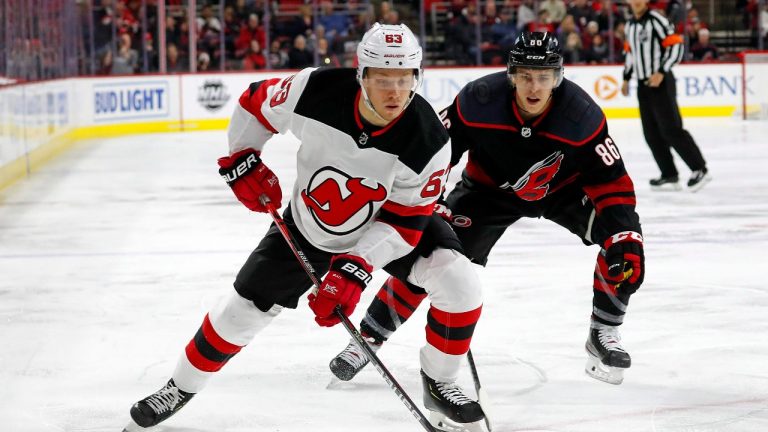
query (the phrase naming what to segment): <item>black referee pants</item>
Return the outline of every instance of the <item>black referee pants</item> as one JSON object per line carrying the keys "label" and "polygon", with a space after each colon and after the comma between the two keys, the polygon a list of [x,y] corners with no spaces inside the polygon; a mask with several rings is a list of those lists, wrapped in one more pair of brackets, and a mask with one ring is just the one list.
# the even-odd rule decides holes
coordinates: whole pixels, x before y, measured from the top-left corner
{"label": "black referee pants", "polygon": [[664,79],[659,87],[653,88],[648,86],[642,81],[638,81],[638,97],[640,114],[645,138],[656,162],[660,169],[662,177],[671,177],[678,176],[678,172],[675,166],[671,149],[675,150],[692,171],[704,168],[706,163],[700,150],[688,131],[683,128],[682,120],[676,100],[676,84],[674,74],[666,73]]}

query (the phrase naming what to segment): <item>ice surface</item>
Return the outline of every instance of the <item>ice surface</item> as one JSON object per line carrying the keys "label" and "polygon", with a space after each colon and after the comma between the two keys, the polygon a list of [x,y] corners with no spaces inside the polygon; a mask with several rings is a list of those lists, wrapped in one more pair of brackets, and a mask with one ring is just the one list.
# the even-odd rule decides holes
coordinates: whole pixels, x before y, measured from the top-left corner
{"label": "ice surface", "polygon": [[[698,193],[651,192],[646,181],[658,173],[636,120],[610,121],[610,128],[636,185],[646,243],[647,275],[642,289],[633,297],[622,332],[634,362],[620,387],[589,379],[583,372],[586,356],[583,350],[591,307],[591,279],[597,247],[584,247],[578,239],[547,220],[523,220],[507,232],[494,250],[487,268],[479,270],[485,289],[484,312],[472,346],[482,380],[494,404],[496,431],[674,432],[768,431],[768,290],[764,271],[768,265],[768,123],[724,119],[686,120],[686,125],[702,148],[714,180]],[[0,432],[119,431],[127,421],[130,404],[162,386],[213,301],[229,291],[235,274],[267,228],[270,217],[251,213],[237,202],[217,174],[215,159],[226,151],[224,131],[134,136],[84,143],[0,196]],[[168,432],[313,431],[417,431],[421,428],[372,367],[341,389],[326,390],[330,375],[326,364],[349,340],[343,328],[317,328],[304,302],[297,311],[286,311],[225,367],[185,409],[156,430]],[[423,344],[426,307],[421,309],[378,354],[415,400],[421,400],[417,349]],[[270,142],[263,158],[279,176],[286,191],[295,177],[295,138],[281,136]],[[384,276],[378,274],[352,319],[356,324]],[[679,161],[680,176],[687,180],[689,170]],[[460,381],[472,388],[468,369]]]}

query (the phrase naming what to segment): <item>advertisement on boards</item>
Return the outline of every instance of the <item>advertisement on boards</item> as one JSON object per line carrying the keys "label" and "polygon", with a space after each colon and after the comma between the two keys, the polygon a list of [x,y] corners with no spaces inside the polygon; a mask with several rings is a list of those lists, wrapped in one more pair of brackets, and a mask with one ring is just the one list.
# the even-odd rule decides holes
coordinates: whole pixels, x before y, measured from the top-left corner
{"label": "advertisement on boards", "polygon": [[163,119],[170,117],[170,87],[167,80],[156,80],[152,81],[138,81],[93,83],[93,118],[96,123],[100,123],[127,120]]}

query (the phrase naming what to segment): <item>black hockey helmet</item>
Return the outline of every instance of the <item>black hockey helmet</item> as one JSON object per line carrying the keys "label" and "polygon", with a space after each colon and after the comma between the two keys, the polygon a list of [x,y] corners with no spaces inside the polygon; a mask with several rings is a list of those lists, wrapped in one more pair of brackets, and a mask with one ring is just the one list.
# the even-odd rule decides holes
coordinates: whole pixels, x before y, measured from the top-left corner
{"label": "black hockey helmet", "polygon": [[555,74],[557,78],[556,87],[561,83],[563,75],[563,57],[556,36],[549,32],[534,32],[524,31],[518,36],[512,49],[509,54],[508,67],[508,74],[513,75],[518,67],[540,69],[555,69]]}

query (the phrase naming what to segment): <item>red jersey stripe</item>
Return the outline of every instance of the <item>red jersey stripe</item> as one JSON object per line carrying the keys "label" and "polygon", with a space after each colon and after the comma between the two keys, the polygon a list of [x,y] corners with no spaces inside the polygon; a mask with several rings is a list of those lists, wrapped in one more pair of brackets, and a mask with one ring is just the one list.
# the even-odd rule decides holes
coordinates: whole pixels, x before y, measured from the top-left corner
{"label": "red jersey stripe", "polygon": [[470,311],[457,313],[445,312],[438,309],[432,306],[429,312],[436,321],[447,327],[464,327],[475,324],[477,323],[481,314],[482,306]]}
{"label": "red jersey stripe", "polygon": [[390,226],[394,228],[403,239],[410,245],[414,247],[417,245],[423,233],[422,231],[405,228],[391,223],[380,219],[377,220]]}
{"label": "red jersey stripe", "polygon": [[208,314],[206,314],[202,326],[203,334],[207,342],[211,344],[215,349],[224,354],[235,354],[239,352],[242,347],[230,343],[221,338],[212,326],[210,322]]}
{"label": "red jersey stripe", "polygon": [[277,84],[281,79],[275,78],[273,79],[265,80],[251,96],[250,93],[250,89],[246,90],[241,96],[239,100],[240,105],[247,111],[256,117],[259,122],[268,130],[274,134],[278,133],[276,129],[270,124],[261,111],[261,107],[267,98],[267,89],[272,86]]}
{"label": "red jersey stripe", "polygon": [[454,355],[463,355],[467,353],[470,347],[471,338],[460,340],[448,340],[439,335],[428,326],[426,328],[426,338],[428,343],[440,351],[447,354]]}
{"label": "red jersey stripe", "polygon": [[411,291],[405,284],[395,277],[389,277],[386,282],[386,286],[388,287],[396,294],[406,302],[407,302],[409,306],[415,309],[419,306],[422,301],[426,298],[427,294],[418,294]]}
{"label": "red jersey stripe", "polygon": [[393,297],[395,296],[389,296],[385,290],[379,290],[376,297],[383,302],[390,308],[395,310],[398,315],[407,319],[412,315],[414,311],[404,306]]}
{"label": "red jersey stripe", "polygon": [[595,203],[596,210],[599,214],[604,208],[611,206],[616,205],[627,205],[636,206],[636,197],[610,197],[612,198],[607,198]]}
{"label": "red jersey stripe", "polygon": [[608,183],[597,185],[592,185],[584,186],[584,190],[591,199],[595,200],[599,198],[600,196],[612,193],[629,192],[634,192],[634,186],[632,181],[629,176],[626,174],[621,177]]}
{"label": "red jersey stripe", "polygon": [[194,367],[205,372],[215,372],[221,369],[226,362],[218,362],[212,361],[206,358],[200,353],[195,345],[194,340],[190,341],[185,350],[187,358]]}
{"label": "red jersey stripe", "polygon": [[381,209],[395,214],[399,216],[409,217],[410,216],[429,216],[433,213],[435,204],[433,201],[433,203],[421,206],[408,206],[391,201],[387,201],[382,205]]}

